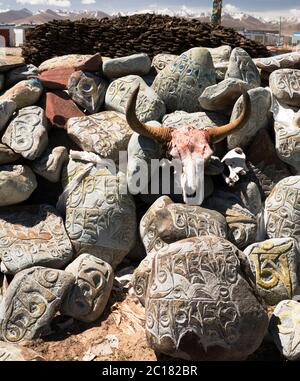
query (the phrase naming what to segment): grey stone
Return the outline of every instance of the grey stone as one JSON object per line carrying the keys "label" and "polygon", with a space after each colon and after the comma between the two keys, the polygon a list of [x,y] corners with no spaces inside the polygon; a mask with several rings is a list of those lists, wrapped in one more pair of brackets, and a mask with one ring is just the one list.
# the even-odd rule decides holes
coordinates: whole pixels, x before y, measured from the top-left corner
{"label": "grey stone", "polygon": [[142,78],[134,75],[123,77],[116,80],[111,83],[107,91],[105,99],[105,106],[107,110],[113,110],[125,114],[126,107],[130,96],[139,83],[140,87],[140,91],[138,95],[136,109],[138,118],[143,122],[146,122],[154,120],[160,121],[167,111],[164,103],[157,95],[152,88],[148,87]]}
{"label": "grey stone", "polygon": [[232,51],[231,47],[227,45],[225,45],[215,48],[207,48],[211,54],[214,66],[216,71],[217,79],[220,81],[224,80],[225,76],[226,73],[228,68],[230,56]]}
{"label": "grey stone", "polygon": [[22,156],[16,153],[7,146],[5,144],[1,144],[0,142],[0,165],[9,163],[13,162],[17,160]]}
{"label": "grey stone", "polygon": [[200,111],[201,109],[198,99],[206,87],[216,83],[216,75],[211,56],[208,50],[204,48],[192,48],[178,57],[175,61],[164,68],[157,76],[152,86],[153,89],[164,102],[169,113],[178,110],[182,110],[190,113]]}
{"label": "grey stone", "polygon": [[68,152],[66,147],[62,146],[59,146],[52,149],[48,148],[42,155],[40,158],[34,160],[31,164],[32,170],[49,181],[55,183],[60,181],[61,172],[63,164],[68,160]]}
{"label": "grey stone", "polygon": [[248,258],[254,275],[258,292],[268,305],[275,305],[281,301],[287,299],[292,299],[299,290],[298,287],[297,266],[298,268],[297,257],[298,253],[296,245],[296,241],[292,238],[275,238],[252,244],[243,251]]}
{"label": "grey stone", "polygon": [[200,96],[199,99],[200,104],[203,109],[213,111],[218,111],[225,112],[231,110],[237,100],[242,94],[242,90],[249,90],[249,85],[245,82],[241,80],[233,78],[229,78],[222,81],[215,85],[210,86],[206,88]]}
{"label": "grey stone", "polygon": [[281,68],[300,68],[300,52],[294,52],[283,54],[282,54],[264,58],[260,58],[254,59],[254,61],[258,68],[262,69],[264,71],[268,72],[272,72]]}
{"label": "grey stone", "polygon": [[[249,90],[249,94],[251,102],[251,112],[250,117],[247,123],[240,129],[234,132],[227,137],[228,149],[232,149],[238,147],[244,148],[251,142],[253,138],[260,129],[267,127],[270,119],[271,96],[270,92],[266,89],[260,87],[253,89]],[[243,107],[243,101],[241,96],[237,101],[233,109],[231,116],[231,121],[235,120],[239,116],[242,111]]]}
{"label": "grey stone", "polygon": [[70,118],[67,123],[67,132],[70,137],[79,147],[85,151],[89,151],[98,154],[102,157],[113,160],[117,162],[119,158],[119,152],[127,150],[129,140],[133,132],[127,123],[124,115],[114,111],[106,111],[88,116]]}
{"label": "grey stone", "polygon": [[239,196],[240,199],[245,208],[249,210],[253,215],[256,215],[261,212],[263,207],[262,202],[260,190],[255,182],[247,179],[240,181],[233,187],[232,191]]}
{"label": "grey stone", "polygon": [[68,84],[68,93],[72,98],[74,102],[85,109],[89,112],[93,114],[99,111],[104,102],[106,93],[108,86],[108,82],[104,79],[92,73],[80,71],[76,71],[70,76]]}
{"label": "grey stone", "polygon": [[17,68],[11,70],[6,73],[5,80],[5,86],[7,89],[12,87],[22,80],[25,80],[32,76],[38,75],[38,71],[37,67],[31,64],[26,64],[28,65],[23,65]]}
{"label": "grey stone", "polygon": [[270,76],[269,81],[269,85],[272,92],[275,97],[281,102],[288,105],[300,108],[300,70],[294,69],[280,69],[273,72]]}
{"label": "grey stone", "polygon": [[259,87],[261,83],[260,75],[258,70],[255,64],[250,56],[244,49],[238,47],[233,49],[230,57],[228,69],[226,73],[225,78],[236,78],[244,81],[248,83],[251,88]]}
{"label": "grey stone", "polygon": [[78,320],[86,322],[91,322],[97,320],[102,314],[108,301],[112,289],[114,276],[113,271],[110,265],[102,260],[88,254],[81,254],[78,258],[73,261],[70,265],[66,267],[65,271],[73,274],[76,280],[74,285],[64,300],[61,309],[61,313],[73,317]]}
{"label": "grey stone", "polygon": [[17,107],[16,103],[14,101],[10,100],[0,100],[0,131],[5,128],[8,122],[11,118]]}
{"label": "grey stone", "polygon": [[151,348],[174,357],[189,360],[244,360],[257,349],[261,344],[268,326],[268,316],[255,294],[254,287],[248,275],[249,267],[242,253],[233,245],[223,238],[212,236],[202,236],[198,238],[188,238],[169,245],[160,250],[154,257],[146,294],[146,334],[148,342]]}
{"label": "grey stone", "polygon": [[43,87],[40,81],[36,78],[30,79],[19,82],[14,86],[6,91],[0,98],[0,101],[5,100],[13,100],[16,104],[18,109],[25,108],[23,107],[31,106],[38,102],[38,101],[41,96],[43,91]]}
{"label": "grey stone", "polygon": [[156,251],[152,251],[141,261],[139,265],[135,270],[132,277],[132,281],[131,281],[135,295],[136,295],[142,305],[145,306],[147,292],[149,280],[149,275],[150,277],[154,257],[155,257],[157,253]]}
{"label": "grey stone", "polygon": [[161,53],[156,55],[155,55],[152,61],[152,65],[155,69],[157,73],[158,73],[170,64],[171,64],[179,57],[176,55],[165,53]]}
{"label": "grey stone", "polygon": [[26,339],[30,339],[46,335],[50,332],[49,325],[57,312],[64,297],[69,291],[75,280],[73,275],[64,271],[39,267],[32,267],[32,268],[21,271],[14,278],[10,284],[6,293],[3,311],[4,313],[0,328],[0,336],[4,342],[17,343]]}
{"label": "grey stone", "polygon": [[117,78],[132,74],[137,75],[144,75],[148,74],[151,68],[151,61],[148,55],[144,53],[136,54],[119,58],[116,58],[108,60],[103,63],[103,73],[106,77],[111,78]]}
{"label": "grey stone", "polygon": [[3,91],[5,87],[5,75],[0,73],[0,91]]}
{"label": "grey stone", "polygon": [[269,330],[278,349],[280,353],[284,356],[289,360],[299,360],[300,356],[300,338],[299,325],[300,305],[297,301],[291,300],[284,300],[279,303],[276,307],[271,318],[270,323]]}
{"label": "grey stone", "polygon": [[36,178],[34,174],[28,166],[18,165],[0,165],[0,206],[5,206],[17,204],[29,198],[32,193],[37,187],[37,183]]}
{"label": "grey stone", "polygon": [[11,148],[15,152],[21,154],[25,159],[33,160],[40,156],[44,151],[48,144],[48,135],[46,127],[47,123],[44,110],[40,107],[36,106],[30,106],[21,109],[10,123],[5,132],[2,138],[2,142]]}
{"label": "grey stone", "polygon": [[0,209],[0,223],[1,229],[0,246],[1,272],[14,274],[22,270],[35,266],[40,266],[58,269],[62,268],[71,261],[73,253],[71,243],[67,235],[62,218],[58,214],[56,210],[51,206],[47,205],[23,206],[4,208]]}
{"label": "grey stone", "polygon": [[45,361],[45,359],[39,354],[31,349],[27,348],[23,346],[10,343],[2,342],[0,342],[0,362],[5,361]]}

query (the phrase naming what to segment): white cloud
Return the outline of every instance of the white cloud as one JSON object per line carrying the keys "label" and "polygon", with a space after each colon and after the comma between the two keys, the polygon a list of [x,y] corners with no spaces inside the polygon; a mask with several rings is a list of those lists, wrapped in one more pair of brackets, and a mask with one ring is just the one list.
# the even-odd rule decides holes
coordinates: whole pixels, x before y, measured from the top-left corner
{"label": "white cloud", "polygon": [[89,5],[94,4],[97,2],[94,0],[81,0],[81,3],[84,5]]}
{"label": "white cloud", "polygon": [[16,2],[20,4],[39,5],[44,5],[55,6],[65,8],[67,8],[71,6],[71,1],[69,0],[16,0]]}
{"label": "white cloud", "polygon": [[240,11],[241,10],[237,7],[231,4],[225,4],[223,8],[223,10],[224,12],[232,14],[233,13],[239,13]]}

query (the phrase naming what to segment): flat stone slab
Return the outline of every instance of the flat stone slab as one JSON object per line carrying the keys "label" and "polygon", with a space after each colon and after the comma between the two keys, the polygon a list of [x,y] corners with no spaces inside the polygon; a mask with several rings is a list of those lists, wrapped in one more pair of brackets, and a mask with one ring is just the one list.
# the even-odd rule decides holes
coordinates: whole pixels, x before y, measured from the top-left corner
{"label": "flat stone slab", "polygon": [[1,55],[0,58],[0,72],[6,72],[16,67],[24,65],[24,58],[19,56],[11,55]]}
{"label": "flat stone slab", "polygon": [[107,60],[103,63],[103,74],[107,77],[111,79],[113,78],[117,78],[133,74],[134,75],[140,75],[140,76],[148,74],[151,68],[151,61],[148,55],[144,53],[140,53],[133,55]]}
{"label": "flat stone slab", "polygon": [[37,77],[41,82],[44,87],[51,90],[63,90],[67,89],[68,83],[70,77],[75,71],[75,69],[71,67],[56,67],[58,68],[53,68],[45,71],[38,75]]}
{"label": "flat stone slab", "polygon": [[42,94],[43,90],[42,83],[36,78],[25,80],[19,82],[14,86],[6,91],[0,98],[0,101],[5,100],[10,100],[15,102],[18,109],[25,108],[23,107],[31,106],[38,102]]}
{"label": "flat stone slab", "polygon": [[40,73],[46,70],[49,70],[55,68],[61,67],[68,68],[74,68],[77,70],[89,71],[93,72],[97,72],[101,69],[102,63],[102,59],[100,54],[96,53],[95,55],[87,55],[73,54],[56,57],[47,60],[40,64],[38,70]]}
{"label": "flat stone slab", "polygon": [[46,119],[44,110],[38,106],[31,106],[20,109],[7,128],[2,138],[2,142],[11,148],[15,152],[30,160],[34,160],[42,154],[48,145],[48,137]]}
{"label": "flat stone slab", "polygon": [[268,72],[272,72],[281,68],[300,68],[300,52],[291,52],[293,53],[289,53],[268,57],[264,58],[260,58],[254,59],[254,61],[257,67],[263,70]]}
{"label": "flat stone slab", "polygon": [[73,275],[64,271],[39,267],[32,267],[32,268],[21,271],[14,278],[10,284],[5,295],[5,300],[3,309],[4,313],[3,319],[0,326],[0,336],[3,341],[11,343],[17,343],[23,340],[35,338],[43,336],[49,333],[49,325],[58,311],[64,297],[73,285],[75,280]]}
{"label": "flat stone slab", "polygon": [[77,320],[88,322],[96,321],[102,314],[108,301],[112,289],[114,276],[113,271],[110,265],[100,259],[88,254],[82,254],[71,263],[71,264],[66,267],[65,271],[73,274],[76,280],[74,285],[62,304],[61,313],[73,317]]}
{"label": "flat stone slab", "polygon": [[47,205],[38,205],[36,206],[20,206],[13,208],[3,208],[0,212],[0,225],[1,229],[0,246],[1,271],[5,273],[15,274],[20,271],[35,266],[41,266],[58,269],[62,268],[71,261],[73,253],[71,243],[67,235],[62,218],[58,214],[56,210],[51,206]]}

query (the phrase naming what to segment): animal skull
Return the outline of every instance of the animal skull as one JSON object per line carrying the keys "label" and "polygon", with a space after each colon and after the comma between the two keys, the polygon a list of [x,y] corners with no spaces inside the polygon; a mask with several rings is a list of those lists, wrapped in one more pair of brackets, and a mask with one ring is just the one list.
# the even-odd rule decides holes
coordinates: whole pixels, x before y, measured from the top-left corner
{"label": "animal skull", "polygon": [[[236,130],[241,128],[248,121],[251,110],[251,105],[250,98],[247,92],[241,89],[244,101],[244,108],[240,116],[235,120],[223,126],[208,128],[204,130],[200,130],[192,126],[188,126],[178,129],[167,127],[154,127],[140,122],[136,114],[136,103],[139,90],[139,85],[130,96],[126,109],[126,116],[127,122],[132,130],[146,137],[151,138],[162,144],[165,149],[166,156],[174,158],[178,158],[182,161],[183,171],[181,181],[183,191],[184,201],[189,204],[199,205],[203,202],[203,197],[193,197],[201,181],[199,183],[199,173],[204,179],[204,171],[200,169],[207,165],[213,153],[211,145],[220,141]],[[198,193],[204,195],[203,191]]]}
{"label": "animal skull", "polygon": [[223,176],[226,182],[229,186],[234,186],[234,185],[239,179],[239,175],[245,175],[248,170],[248,169],[245,162],[246,160],[246,156],[241,148],[237,147],[237,148],[231,150],[225,155],[221,161],[222,162],[229,168],[229,175],[228,177],[223,174]]}

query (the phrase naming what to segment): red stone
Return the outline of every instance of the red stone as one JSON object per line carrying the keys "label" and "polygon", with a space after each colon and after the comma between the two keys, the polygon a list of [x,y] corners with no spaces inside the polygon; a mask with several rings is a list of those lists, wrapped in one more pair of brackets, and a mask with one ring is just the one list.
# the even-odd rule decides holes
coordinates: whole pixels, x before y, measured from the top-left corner
{"label": "red stone", "polygon": [[69,118],[76,117],[81,117],[86,115],[80,110],[67,93],[63,91],[57,90],[58,91],[46,92],[46,116],[49,122],[53,127],[62,128],[66,129],[66,124]]}
{"label": "red stone", "polygon": [[102,58],[100,54],[98,53],[96,53],[82,64],[78,66],[75,67],[76,71],[83,70],[81,71],[98,72],[102,67]]}
{"label": "red stone", "polygon": [[65,90],[67,87],[68,81],[71,75],[75,72],[75,68],[69,67],[59,67],[51,69],[50,69],[41,73],[37,77],[41,82],[44,87],[53,90]]}

